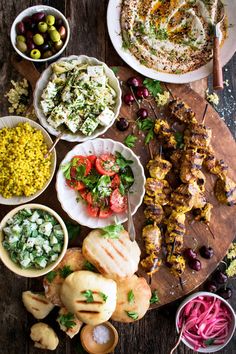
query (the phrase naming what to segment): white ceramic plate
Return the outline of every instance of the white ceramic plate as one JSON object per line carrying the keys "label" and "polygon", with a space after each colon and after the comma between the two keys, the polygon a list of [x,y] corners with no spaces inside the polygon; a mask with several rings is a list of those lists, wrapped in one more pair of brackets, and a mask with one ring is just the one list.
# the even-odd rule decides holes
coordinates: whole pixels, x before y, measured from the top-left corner
{"label": "white ceramic plate", "polygon": [[[4,198],[0,195],[0,204],[9,205],[16,205],[20,204],[27,203],[38,197],[41,193],[43,193],[50,183],[53,177],[56,167],[56,153],[55,148],[51,154],[51,173],[50,177],[46,183],[45,184],[43,188],[34,194],[28,197],[23,196],[19,197],[13,197],[8,199]],[[41,125],[30,119],[18,116],[8,116],[4,117],[0,117],[0,129],[5,128],[3,127],[11,128],[15,127],[18,123],[23,123],[27,122],[33,127],[41,131],[44,137],[45,142],[49,146],[51,146],[53,142],[49,135]]]}
{"label": "white ceramic plate", "polygon": [[[133,193],[130,193],[130,198],[132,214],[135,214],[142,201],[145,191],[144,187],[145,181],[145,177],[143,168],[137,156],[128,148],[121,143],[108,139],[95,139],[75,146],[66,156],[59,167],[71,161],[72,157],[76,155],[100,155],[104,153],[111,153],[115,154],[116,151],[120,152],[126,159],[135,161],[131,166],[134,176],[134,183],[131,189]],[[56,184],[57,195],[62,207],[69,216],[80,224],[92,228],[97,228],[106,226],[115,223],[115,219],[119,223],[124,223],[127,219],[127,213],[115,214],[105,219],[90,217],[86,211],[85,204],[81,201],[77,202],[78,193],[67,186],[61,168],[58,169]]]}
{"label": "white ceramic plate", "polygon": [[[63,14],[60,11],[53,7],[44,5],[37,5],[35,6],[29,7],[20,13],[15,19],[13,23],[11,28],[10,35],[12,45],[17,53],[22,57],[27,60],[35,62],[46,62],[49,60],[54,60],[60,56],[62,54],[66,47],[68,43],[70,36],[70,29],[69,24],[67,20]],[[55,16],[55,18],[59,18],[63,20],[64,25],[66,29],[67,35],[66,39],[62,48],[57,52],[49,58],[41,59],[33,59],[30,57],[21,52],[16,46],[16,35],[17,37],[16,29],[16,25],[26,17],[28,16],[32,16],[34,14],[39,12],[42,12]]]}
{"label": "white ceramic plate", "polygon": [[[72,142],[83,142],[88,140],[93,139],[106,132],[113,124],[119,113],[122,101],[121,100],[121,89],[118,80],[112,70],[104,63],[92,57],[88,57],[83,55],[79,56],[72,55],[72,56],[61,58],[57,61],[62,61],[75,59],[82,63],[88,63],[91,65],[103,65],[105,73],[108,78],[110,86],[114,89],[117,95],[116,100],[114,111],[114,117],[109,126],[97,128],[94,133],[90,136],[86,136],[81,133],[70,133],[69,130],[64,134],[61,139],[66,140]],[[50,134],[58,136],[61,131],[55,129],[50,125],[48,123],[41,107],[40,102],[41,96],[43,91],[47,84],[52,73],[51,64],[42,74],[39,79],[36,85],[34,93],[34,106],[36,113],[37,117],[39,118],[40,122],[48,131]]]}
{"label": "white ceramic plate", "polygon": [[[107,16],[108,31],[113,45],[117,52],[124,61],[135,70],[141,74],[147,77],[165,82],[175,83],[179,84],[186,83],[198,80],[208,76],[212,71],[212,61],[198,69],[184,74],[172,74],[160,72],[154,70],[146,67],[139,62],[129,51],[122,48],[122,40],[120,22],[120,5],[123,0],[110,0],[108,5]],[[223,67],[231,58],[236,50],[236,39],[235,41],[236,33],[236,0],[225,0],[224,3],[226,4],[225,9],[228,18],[228,22],[231,26],[228,30],[228,37],[225,41],[223,46],[221,49],[221,58]]]}

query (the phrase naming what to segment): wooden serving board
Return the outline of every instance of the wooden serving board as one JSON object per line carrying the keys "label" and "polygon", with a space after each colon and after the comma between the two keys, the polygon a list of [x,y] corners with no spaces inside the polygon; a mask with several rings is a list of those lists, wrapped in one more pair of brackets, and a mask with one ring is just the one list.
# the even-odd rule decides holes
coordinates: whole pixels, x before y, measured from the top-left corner
{"label": "wooden serving board", "polygon": [[[236,207],[229,207],[219,204],[213,194],[214,176],[206,174],[207,179],[206,192],[207,199],[214,205],[210,227],[215,236],[214,240],[205,224],[195,222],[187,225],[187,232],[185,238],[185,246],[190,247],[206,245],[210,245],[214,250],[214,254],[213,258],[209,260],[205,260],[199,256],[202,264],[202,269],[198,272],[193,271],[187,267],[183,276],[184,290],[181,289],[178,279],[171,275],[167,267],[162,265],[160,271],[153,276],[151,287],[157,289],[160,300],[159,304],[152,305],[152,308],[160,307],[188,294],[205,281],[225,255],[228,248],[235,236],[236,232]],[[236,144],[230,132],[217,113],[210,105],[205,119],[206,125],[212,129],[212,145],[218,158],[223,158],[230,167],[230,175],[236,181]],[[112,139],[123,142],[126,136],[131,133],[138,134],[138,140],[133,150],[139,157],[144,167],[150,158],[149,148],[144,144],[144,137],[135,127],[136,112],[138,109],[136,102],[132,107],[123,104],[121,110],[120,115],[129,119],[131,123],[128,131],[122,132],[118,131],[114,124],[102,137]],[[207,102],[187,85],[181,85],[167,84],[173,95],[179,97],[189,104],[195,112],[200,122]],[[50,185],[43,194],[36,199],[34,203],[42,203],[52,208],[62,216],[64,220],[69,220],[67,214],[63,211],[57,198],[55,187],[55,175]],[[34,88],[34,81],[38,76],[37,71],[32,67],[32,63],[24,61],[16,65],[17,70],[28,79]],[[142,228],[145,221],[143,211],[145,207],[141,206],[134,217],[137,235],[137,240],[144,256],[144,245],[142,239]],[[57,155],[57,167],[65,156],[76,144],[61,140],[56,147]],[[122,88],[124,92],[129,91],[124,82],[131,76],[140,76],[131,69],[124,67],[119,67],[117,75],[121,83]],[[83,239],[90,230],[86,227],[82,227],[80,237],[70,245],[81,245]],[[151,102],[157,116],[163,118],[166,113],[164,110],[158,110],[153,99]],[[1,208],[0,216],[3,217],[12,207],[5,206]],[[141,107],[147,107],[150,117],[155,116],[148,103],[144,103]],[[155,141],[151,148],[154,154],[158,151]],[[146,277],[145,273],[140,267],[138,274]],[[39,282],[39,280],[33,280],[32,282]]]}

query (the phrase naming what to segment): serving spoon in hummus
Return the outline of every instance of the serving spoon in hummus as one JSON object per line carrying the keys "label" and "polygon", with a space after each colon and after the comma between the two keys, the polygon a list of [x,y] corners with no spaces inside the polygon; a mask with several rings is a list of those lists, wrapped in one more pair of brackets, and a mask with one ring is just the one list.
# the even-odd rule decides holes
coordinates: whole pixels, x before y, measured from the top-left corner
{"label": "serving spoon in hummus", "polygon": [[221,28],[220,28],[222,23],[223,23],[225,16],[225,11],[223,3],[219,0],[218,4],[220,11],[220,20],[216,23],[214,25],[214,30],[213,51],[213,89],[216,90],[221,90],[224,88],[223,79],[222,66],[220,56],[220,38],[222,35]]}

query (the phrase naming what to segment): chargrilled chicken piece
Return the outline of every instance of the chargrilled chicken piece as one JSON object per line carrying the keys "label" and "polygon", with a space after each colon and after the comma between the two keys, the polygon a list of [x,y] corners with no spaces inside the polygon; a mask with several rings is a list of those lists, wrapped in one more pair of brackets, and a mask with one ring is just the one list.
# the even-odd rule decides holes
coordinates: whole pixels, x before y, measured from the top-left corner
{"label": "chargrilled chicken piece", "polygon": [[236,205],[236,185],[234,181],[230,178],[227,176],[222,177],[224,178],[218,178],[216,182],[214,192],[215,190],[215,195],[219,202],[227,205],[230,206]]}
{"label": "chargrilled chicken piece", "polygon": [[183,273],[185,269],[186,264],[185,261],[184,257],[178,254],[169,254],[167,258],[167,265],[170,269],[172,274],[175,276],[180,277]]}
{"label": "chargrilled chicken piece", "polygon": [[169,103],[169,107],[172,115],[173,117],[181,122],[189,124],[192,123],[197,123],[197,121],[195,117],[195,114],[189,106],[179,98],[176,98]]}
{"label": "chargrilled chicken piece", "polygon": [[153,203],[162,205],[166,205],[168,203],[171,190],[169,183],[165,180],[160,180],[152,178],[147,178],[145,188],[146,190],[146,194],[144,198],[144,203],[147,205],[153,204]]}
{"label": "chargrilled chicken piece", "polygon": [[203,192],[205,191],[206,178],[204,174],[201,170],[199,170],[195,172],[196,182],[197,186],[198,186],[200,191]]}
{"label": "chargrilled chicken piece", "polygon": [[148,256],[144,259],[141,262],[142,267],[144,268],[148,275],[152,275],[158,270],[161,263],[160,257],[161,245],[161,233],[159,228],[155,224],[153,225],[148,225],[143,228],[142,236],[143,236],[145,244],[145,249]]}
{"label": "chargrilled chicken piece", "polygon": [[161,156],[157,155],[154,159],[149,161],[147,165],[147,169],[149,169],[150,176],[157,179],[162,180],[166,177],[167,174],[170,170],[172,166],[172,164],[168,161],[162,158]]}
{"label": "chargrilled chicken piece", "polygon": [[159,138],[162,142],[163,146],[172,149],[170,148],[176,149],[177,143],[175,136],[175,135],[168,122],[164,120],[156,120],[155,124],[154,129],[155,134],[157,134]]}
{"label": "chargrilled chicken piece", "polygon": [[195,123],[197,124],[192,124],[185,130],[184,135],[184,141],[185,145],[189,148],[198,149],[205,149],[210,146],[211,138],[212,134],[211,129],[207,128],[204,124]]}
{"label": "chargrilled chicken piece", "polygon": [[161,222],[164,214],[162,206],[158,204],[154,203],[155,204],[151,204],[147,205],[147,206],[144,211],[145,218],[157,223],[158,225]]}
{"label": "chargrilled chicken piece", "polygon": [[171,162],[172,164],[172,168],[175,170],[173,171],[178,171],[180,169],[182,160],[183,152],[183,150],[179,150],[180,149],[173,151],[173,152],[170,157]]}
{"label": "chargrilled chicken piece", "polygon": [[180,170],[180,177],[183,183],[190,183],[195,181],[197,173],[202,167],[202,166],[204,159],[204,155],[197,152],[197,150],[193,149],[189,149],[184,152]]}
{"label": "chargrilled chicken piece", "polygon": [[172,211],[172,212],[168,220],[167,227],[167,231],[170,235],[170,233],[174,233],[177,235],[184,235],[186,230],[185,226],[185,222],[186,216],[183,212]]}
{"label": "chargrilled chicken piece", "polygon": [[196,221],[203,222],[207,224],[211,223],[210,222],[211,216],[211,211],[213,207],[214,206],[210,203],[206,203],[202,208],[193,209],[193,212],[194,218]]}
{"label": "chargrilled chicken piece", "polygon": [[199,192],[199,189],[196,183],[190,183],[188,184],[183,184],[178,187],[171,195],[171,201],[170,203],[176,211],[184,213],[186,213],[192,209],[193,208],[196,196]]}

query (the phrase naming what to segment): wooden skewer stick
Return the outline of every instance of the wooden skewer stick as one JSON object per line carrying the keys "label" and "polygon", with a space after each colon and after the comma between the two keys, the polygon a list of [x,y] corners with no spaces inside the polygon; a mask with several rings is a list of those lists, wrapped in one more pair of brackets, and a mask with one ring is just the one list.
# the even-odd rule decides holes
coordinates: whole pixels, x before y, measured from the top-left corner
{"label": "wooden skewer stick", "polygon": [[45,155],[44,157],[45,159],[48,158],[49,154],[52,152],[56,145],[59,141],[61,138],[63,134],[63,132],[61,132],[57,137],[51,146],[48,151]]}
{"label": "wooden skewer stick", "polygon": [[205,107],[202,119],[202,122],[200,123],[204,124],[205,122],[206,115],[208,108],[209,104],[207,103]]}
{"label": "wooden skewer stick", "polygon": [[160,159],[162,156],[162,151],[163,149],[161,144],[159,147],[159,151]]}
{"label": "wooden skewer stick", "polygon": [[169,88],[165,82],[164,85],[167,90],[170,94],[172,98],[172,99],[176,99],[175,98],[172,92]]}
{"label": "wooden skewer stick", "polygon": [[151,159],[153,159],[153,154],[150,142],[148,143],[148,147]]}
{"label": "wooden skewer stick", "polygon": [[184,291],[184,285],[181,277],[179,275],[179,281],[182,291]]}
{"label": "wooden skewer stick", "polygon": [[147,100],[148,103],[150,107],[153,112],[154,115],[156,119],[159,119],[159,117],[158,117],[153,105],[150,101]]}
{"label": "wooden skewer stick", "polygon": [[181,329],[181,330],[179,334],[179,336],[177,341],[174,347],[171,349],[170,354],[173,354],[175,350],[176,350],[179,345],[181,341],[182,336],[185,326],[184,322]]}
{"label": "wooden skewer stick", "polygon": [[213,238],[214,240],[215,238],[215,236],[210,227],[207,223],[206,225]]}

